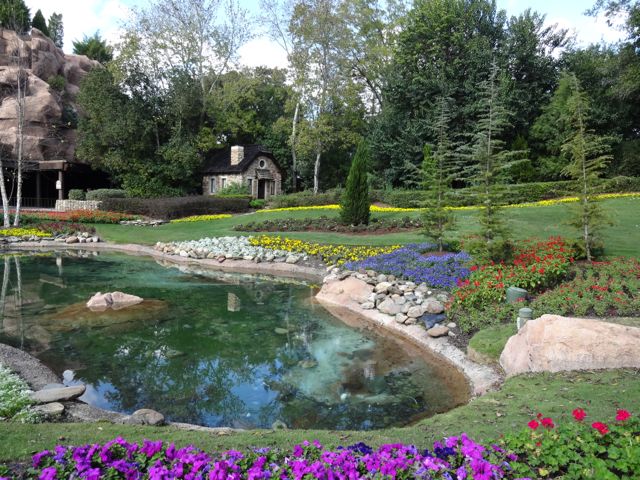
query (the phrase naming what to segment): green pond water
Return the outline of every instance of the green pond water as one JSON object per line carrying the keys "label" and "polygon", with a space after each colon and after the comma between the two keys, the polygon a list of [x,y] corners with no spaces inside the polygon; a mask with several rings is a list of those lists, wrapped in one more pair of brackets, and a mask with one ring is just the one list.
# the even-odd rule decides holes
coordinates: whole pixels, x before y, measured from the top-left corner
{"label": "green pond water", "polygon": [[[348,326],[316,303],[312,286],[253,276],[186,272],[163,266],[150,259],[116,254],[57,254],[1,256],[2,277],[0,341],[32,353],[62,377],[65,384],[84,383],[88,389],[81,399],[95,406],[128,414],[142,407],[161,411],[168,420],[206,425],[245,428],[270,428],[277,420],[292,428],[369,429],[406,424],[418,418],[453,408],[465,400],[466,388],[457,373],[424,358],[410,348],[360,325]],[[84,303],[97,292],[121,291],[143,297],[143,304],[117,311],[91,312]]]}

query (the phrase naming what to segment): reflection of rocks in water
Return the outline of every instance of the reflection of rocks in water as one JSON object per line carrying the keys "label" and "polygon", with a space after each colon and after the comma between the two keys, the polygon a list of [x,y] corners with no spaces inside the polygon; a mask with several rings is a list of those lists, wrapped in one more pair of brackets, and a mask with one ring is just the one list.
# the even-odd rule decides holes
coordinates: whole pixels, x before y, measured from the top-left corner
{"label": "reflection of rocks in water", "polygon": [[48,331],[68,331],[76,328],[93,327],[108,327],[117,326],[118,331],[130,323],[135,328],[137,323],[156,319],[159,314],[165,311],[168,307],[166,302],[158,300],[144,300],[143,302],[125,309],[115,310],[110,309],[99,312],[94,312],[86,308],[84,302],[73,304],[56,313],[41,317],[38,323]]}
{"label": "reflection of rocks in water", "polygon": [[239,312],[241,309],[241,301],[239,297],[235,294],[231,292],[228,292],[227,297],[227,311],[232,312]]}

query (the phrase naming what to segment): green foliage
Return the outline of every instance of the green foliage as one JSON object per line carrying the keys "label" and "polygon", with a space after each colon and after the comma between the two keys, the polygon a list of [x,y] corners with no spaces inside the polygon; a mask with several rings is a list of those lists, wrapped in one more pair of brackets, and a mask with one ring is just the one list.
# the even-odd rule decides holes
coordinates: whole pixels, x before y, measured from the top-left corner
{"label": "green foliage", "polygon": [[62,49],[63,45],[64,29],[62,15],[54,12],[50,17],[48,23],[49,36],[54,43],[57,47]]}
{"label": "green foliage", "polygon": [[66,85],[66,80],[63,76],[59,75],[55,75],[55,76],[50,77],[47,82],[51,88],[59,93],[60,93],[64,92]]}
{"label": "green foliage", "polygon": [[281,195],[269,198],[269,206],[273,208],[284,208],[306,206],[316,206],[334,204],[338,204],[341,200],[345,191],[339,188],[335,188],[322,193],[315,194],[309,190],[285,195]]}
{"label": "green foliage", "polygon": [[[610,414],[606,419],[595,416],[585,401],[584,406],[586,410],[573,411],[574,418],[553,419],[541,416],[529,422],[529,428],[518,433],[507,433],[500,443],[501,447],[516,454],[519,460],[510,463],[514,474],[521,477],[538,478],[560,478],[568,480],[580,480],[588,478],[608,479],[635,478],[640,474],[640,438],[637,434],[640,424],[635,416],[627,418],[628,412],[619,410],[617,415]],[[580,416],[584,411],[586,418]]]}
{"label": "green foliage", "polygon": [[561,148],[562,152],[570,161],[563,172],[576,181],[578,195],[580,199],[578,213],[573,223],[579,229],[587,260],[591,261],[593,257],[593,249],[598,241],[598,231],[602,229],[605,223],[604,216],[593,195],[598,180],[611,159],[610,148],[606,138],[596,135],[588,128],[589,112],[588,100],[575,75],[567,75],[567,81],[572,89],[566,105],[566,116],[569,127],[569,133]]}
{"label": "green foliage", "polygon": [[347,225],[352,225],[369,224],[370,209],[367,175],[368,161],[370,155],[368,146],[362,141],[358,146],[352,162],[348,177],[344,194],[340,206],[340,217],[342,222]]}
{"label": "green foliage", "polygon": [[68,195],[68,199],[71,200],[85,200],[86,198],[86,194],[83,190],[79,189],[70,189]]}
{"label": "green foliage", "polygon": [[113,58],[113,48],[107,44],[106,40],[102,39],[99,32],[95,32],[93,36],[84,35],[82,40],[77,40],[73,41],[73,53],[79,55],[84,55],[103,64],[110,62]]}
{"label": "green foliage", "polygon": [[24,1],[25,0],[3,0],[0,4],[0,27],[1,27],[16,31],[19,33],[26,33],[31,26],[30,16],[30,12]]}
{"label": "green foliage", "polygon": [[13,373],[7,368],[0,364],[0,418],[8,419],[25,423],[33,423],[39,420],[38,415],[29,409],[33,403],[29,395],[29,387],[20,377]]}
{"label": "green foliage", "polygon": [[264,208],[266,203],[265,200],[261,199],[252,199],[249,204],[250,208],[258,210]]}
{"label": "green foliage", "polygon": [[32,19],[31,24],[32,28],[35,28],[39,30],[48,37],[51,36],[45,19],[40,9],[38,9]]}
{"label": "green foliage", "polygon": [[451,190],[451,183],[455,176],[454,161],[452,147],[448,132],[450,121],[448,107],[449,99],[442,97],[439,102],[440,113],[435,126],[437,133],[437,141],[433,154],[429,146],[424,147],[424,158],[422,166],[423,185],[428,193],[427,199],[422,206],[426,209],[422,214],[425,235],[436,242],[439,252],[443,250],[446,232],[452,229],[454,220],[453,212],[445,209],[445,194]]}
{"label": "green foliage", "polygon": [[493,360],[498,361],[506,343],[510,337],[517,333],[517,329],[514,316],[509,323],[483,328],[474,335],[469,341],[469,347],[481,354]]}
{"label": "green foliage", "polygon": [[229,184],[225,187],[221,189],[216,192],[215,196],[239,196],[237,195],[243,196],[252,195],[247,184],[243,184],[238,182],[234,182]]}
{"label": "green foliage", "polygon": [[86,192],[86,199],[89,200],[100,201],[111,198],[126,198],[126,191],[121,189],[97,189]]}

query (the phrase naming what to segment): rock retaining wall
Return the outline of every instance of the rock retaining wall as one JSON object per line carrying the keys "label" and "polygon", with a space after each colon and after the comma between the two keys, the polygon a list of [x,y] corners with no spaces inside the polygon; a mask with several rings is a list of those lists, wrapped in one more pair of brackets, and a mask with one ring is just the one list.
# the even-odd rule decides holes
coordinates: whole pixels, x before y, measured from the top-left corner
{"label": "rock retaining wall", "polygon": [[92,211],[99,210],[102,202],[95,200],[57,200],[55,206],[55,210],[63,212],[67,211],[80,210],[87,210]]}

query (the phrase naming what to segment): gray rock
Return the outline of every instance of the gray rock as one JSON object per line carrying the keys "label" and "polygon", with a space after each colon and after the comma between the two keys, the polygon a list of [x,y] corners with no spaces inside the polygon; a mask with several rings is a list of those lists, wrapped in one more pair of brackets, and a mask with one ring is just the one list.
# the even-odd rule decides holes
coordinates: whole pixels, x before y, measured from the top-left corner
{"label": "gray rock", "polygon": [[448,328],[452,329],[457,327],[456,323],[454,322],[449,322],[447,325]]}
{"label": "gray rock", "polygon": [[428,335],[435,338],[448,335],[449,331],[449,329],[445,326],[435,326],[426,331]]}
{"label": "gray rock", "polygon": [[425,324],[425,328],[429,329],[433,327],[437,324],[446,321],[446,314],[433,314],[427,313],[418,319]]}
{"label": "gray rock", "polygon": [[33,407],[33,411],[42,415],[48,418],[53,418],[62,415],[65,409],[64,405],[58,402],[51,402],[53,403],[48,403],[40,405]]}
{"label": "gray rock", "polygon": [[79,241],[77,237],[71,236],[72,237],[68,237],[65,241],[65,243],[70,244],[78,243]]}
{"label": "gray rock", "polygon": [[124,424],[159,426],[164,424],[165,420],[164,416],[160,413],[154,410],[150,409],[141,409],[136,411],[124,420]]}
{"label": "gray rock", "polygon": [[416,318],[408,317],[407,316],[407,320],[405,322],[406,325],[412,325],[417,324],[417,320],[418,321]]}
{"label": "gray rock", "polygon": [[381,274],[377,276],[377,280],[379,284],[380,283],[387,282],[388,280],[386,275],[382,274]]}
{"label": "gray rock", "polygon": [[395,315],[394,319],[397,323],[404,324],[408,318],[407,316],[402,313],[399,313]]}
{"label": "gray rock", "polygon": [[122,292],[116,291],[111,293],[111,308],[116,310],[130,306],[136,305],[143,302],[143,298],[133,295],[124,293]]}
{"label": "gray rock", "polygon": [[390,286],[391,288],[391,283],[384,281],[386,282],[380,282],[375,286],[374,291],[377,293],[386,293],[389,289]]}
{"label": "gray rock", "polygon": [[383,313],[394,316],[400,312],[401,314],[402,306],[397,304],[390,298],[386,298],[382,303],[378,305],[378,310]]}
{"label": "gray rock", "polygon": [[375,308],[375,304],[372,302],[368,301],[361,304],[361,308],[365,310],[370,310],[374,308]]}
{"label": "gray rock", "polygon": [[410,307],[407,313],[407,316],[414,318],[418,318],[422,316],[425,312],[424,307],[421,305]]}
{"label": "gray rock", "polygon": [[287,255],[285,262],[289,264],[295,264],[299,261],[299,257],[298,257],[294,255],[289,255],[288,257]]}
{"label": "gray rock", "polygon": [[423,301],[422,306],[426,313],[437,314],[444,312],[444,306],[441,302],[434,298],[428,298]]}
{"label": "gray rock", "polygon": [[43,404],[55,402],[72,400],[81,396],[85,392],[86,388],[84,385],[79,385],[75,386],[58,388],[51,388],[44,390],[39,390],[31,394],[31,397],[34,402],[39,404]]}
{"label": "gray rock", "polygon": [[445,293],[439,293],[436,295],[436,299],[441,302],[445,304],[449,301],[449,296]]}

